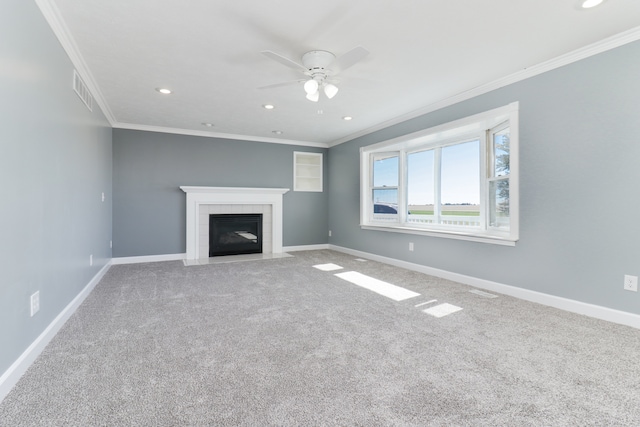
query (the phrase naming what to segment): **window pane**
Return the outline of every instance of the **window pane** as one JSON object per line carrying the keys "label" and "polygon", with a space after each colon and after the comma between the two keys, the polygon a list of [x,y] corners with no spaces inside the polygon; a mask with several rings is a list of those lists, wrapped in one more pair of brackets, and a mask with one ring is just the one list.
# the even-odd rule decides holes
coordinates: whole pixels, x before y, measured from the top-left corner
{"label": "window pane", "polygon": [[441,205],[442,223],[455,225],[474,226],[480,226],[479,218],[480,214],[480,141],[474,141],[448,146],[442,148],[441,169]]}
{"label": "window pane", "polygon": [[505,229],[509,229],[510,225],[509,187],[509,179],[501,179],[490,182],[490,188],[489,199],[490,209],[489,213],[490,217],[489,222],[491,226]]}
{"label": "window pane", "polygon": [[374,203],[378,204],[395,205],[397,208],[398,198],[398,190],[394,188],[395,189],[373,189],[373,199]]}
{"label": "window pane", "polygon": [[414,221],[431,219],[433,215],[434,207],[434,150],[429,150],[409,154],[407,157],[407,189],[409,221]]}
{"label": "window pane", "polygon": [[398,203],[398,189],[373,189],[373,219],[380,221],[396,221],[398,217],[397,213]]}
{"label": "window pane", "polygon": [[399,166],[398,155],[386,157],[378,157],[374,158],[373,167],[373,187],[398,187],[398,164]]}
{"label": "window pane", "polygon": [[510,171],[510,128],[507,128],[498,132],[493,135],[494,153],[495,162],[494,167],[494,177],[509,175]]}

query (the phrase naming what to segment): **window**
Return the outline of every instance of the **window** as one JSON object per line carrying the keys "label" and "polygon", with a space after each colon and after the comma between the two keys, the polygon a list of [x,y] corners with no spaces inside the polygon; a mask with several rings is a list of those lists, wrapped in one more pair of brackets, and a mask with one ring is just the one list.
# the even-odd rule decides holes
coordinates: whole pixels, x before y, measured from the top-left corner
{"label": "window", "polygon": [[370,146],[361,148],[361,226],[365,228],[430,235],[513,245],[518,238],[517,150],[518,104],[514,103],[488,112]]}
{"label": "window", "polygon": [[502,228],[508,230],[510,226],[509,215],[510,217],[509,179],[510,173],[510,128],[506,125],[501,128],[490,132],[491,144],[491,160],[489,182],[489,226],[494,227]]}
{"label": "window", "polygon": [[394,221],[397,219],[398,197],[399,173],[399,158],[398,154],[383,154],[376,154],[372,156],[373,166],[373,171],[371,195],[371,199],[373,203],[373,215],[377,221]]}

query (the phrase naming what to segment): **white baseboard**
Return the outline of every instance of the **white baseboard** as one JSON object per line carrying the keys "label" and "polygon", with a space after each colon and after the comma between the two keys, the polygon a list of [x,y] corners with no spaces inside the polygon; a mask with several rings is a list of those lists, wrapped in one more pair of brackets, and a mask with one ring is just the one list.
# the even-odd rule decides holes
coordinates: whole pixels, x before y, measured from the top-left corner
{"label": "white baseboard", "polygon": [[112,258],[112,265],[144,263],[151,262],[171,261],[182,260],[186,259],[186,253],[179,254],[154,255],[146,256],[142,256],[122,257]]}
{"label": "white baseboard", "polygon": [[110,268],[112,262],[108,262],[91,280],[82,290],[58,315],[8,369],[4,372],[0,378],[0,403],[5,398],[21,377],[36,359],[51,340],[91,292]]}
{"label": "white baseboard", "polygon": [[[154,262],[186,260],[186,253],[180,253],[178,254],[153,255],[147,256],[142,256],[122,257],[112,258],[112,265],[132,264]],[[283,252],[290,252],[310,250],[330,249],[328,244],[318,244],[316,245],[293,246],[283,247]]]}
{"label": "white baseboard", "polygon": [[283,252],[308,251],[306,250],[318,250],[329,249],[329,244],[317,244],[315,245],[290,246],[284,247],[283,248]]}
{"label": "white baseboard", "polygon": [[411,270],[450,280],[478,288],[488,290],[567,311],[640,329],[640,315],[582,302],[552,295],[486,280],[426,266],[377,255],[334,245],[329,245],[329,249]]}

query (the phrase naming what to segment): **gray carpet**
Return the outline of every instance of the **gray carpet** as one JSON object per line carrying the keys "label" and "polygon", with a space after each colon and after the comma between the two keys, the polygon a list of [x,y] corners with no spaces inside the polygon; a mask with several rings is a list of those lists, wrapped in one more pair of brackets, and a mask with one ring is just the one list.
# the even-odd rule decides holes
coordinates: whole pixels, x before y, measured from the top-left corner
{"label": "gray carpet", "polygon": [[[395,426],[640,426],[640,331],[503,296],[489,298],[469,292],[467,286],[331,251],[294,252],[294,258],[186,267],[180,261],[114,266],[0,405],[0,425],[6,426]],[[333,276],[335,272],[356,271],[422,294],[417,297],[398,302]],[[441,302],[464,308],[440,319],[422,311]],[[345,268],[334,272],[321,271],[311,266],[332,262]],[[434,298],[439,301],[415,307]]]}

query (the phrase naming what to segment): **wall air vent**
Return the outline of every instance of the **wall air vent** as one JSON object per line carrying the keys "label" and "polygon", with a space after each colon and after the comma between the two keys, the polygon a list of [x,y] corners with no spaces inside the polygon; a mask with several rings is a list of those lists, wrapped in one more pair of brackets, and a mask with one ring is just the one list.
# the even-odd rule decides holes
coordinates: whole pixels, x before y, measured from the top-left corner
{"label": "wall air vent", "polygon": [[73,89],[90,111],[92,111],[93,99],[91,94],[83,81],[79,75],[76,70],[74,70],[73,83]]}

